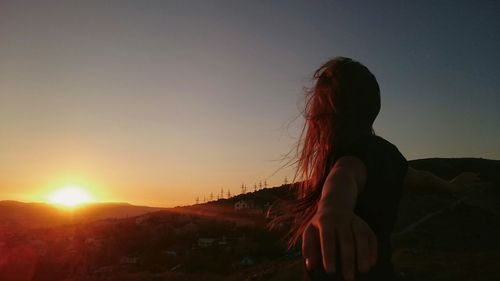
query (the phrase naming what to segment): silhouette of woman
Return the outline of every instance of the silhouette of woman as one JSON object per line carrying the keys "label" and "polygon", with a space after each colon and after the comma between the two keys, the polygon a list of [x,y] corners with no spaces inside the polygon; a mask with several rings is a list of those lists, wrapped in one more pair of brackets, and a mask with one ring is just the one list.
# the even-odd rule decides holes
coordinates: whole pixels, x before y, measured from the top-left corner
{"label": "silhouette of woman", "polygon": [[314,74],[315,85],[307,93],[304,115],[306,120],[298,147],[296,178],[306,179],[298,183],[299,197],[286,214],[275,221],[279,221],[286,217],[293,217],[295,222],[288,234],[290,248],[302,237],[302,253],[306,270],[311,280],[394,280],[394,272],[391,260],[391,235],[397,215],[398,207],[403,186],[419,187],[424,185],[428,188],[447,190],[455,188],[452,184],[426,172],[420,172],[409,167],[405,158],[393,144],[375,134],[372,127],[381,107],[379,86],[374,75],[362,64],[349,58],[337,57],[324,63]]}

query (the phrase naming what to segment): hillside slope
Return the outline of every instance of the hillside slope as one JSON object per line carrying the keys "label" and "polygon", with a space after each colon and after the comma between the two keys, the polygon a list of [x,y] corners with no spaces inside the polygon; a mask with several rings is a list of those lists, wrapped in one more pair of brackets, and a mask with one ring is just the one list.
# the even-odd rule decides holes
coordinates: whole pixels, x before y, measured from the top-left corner
{"label": "hillside slope", "polygon": [[62,225],[89,222],[110,218],[124,218],[143,214],[163,209],[161,208],[131,205],[126,203],[97,203],[84,205],[73,211],[58,208],[52,205],[43,203],[26,203],[15,201],[0,201],[0,223],[5,224],[15,225],[26,228],[31,228],[52,227]]}

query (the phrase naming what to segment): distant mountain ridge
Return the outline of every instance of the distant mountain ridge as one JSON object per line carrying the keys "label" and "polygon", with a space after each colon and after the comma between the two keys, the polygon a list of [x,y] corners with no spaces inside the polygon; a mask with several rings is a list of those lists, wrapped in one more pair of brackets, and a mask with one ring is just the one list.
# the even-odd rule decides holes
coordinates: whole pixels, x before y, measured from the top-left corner
{"label": "distant mountain ridge", "polygon": [[27,228],[34,228],[51,227],[61,225],[89,222],[109,218],[122,218],[136,216],[147,213],[162,210],[163,208],[143,206],[137,206],[126,203],[97,203],[87,204],[78,207],[74,211],[62,209],[50,204],[42,203],[27,203],[9,200],[0,201],[0,223],[4,223],[9,222],[16,225]]}

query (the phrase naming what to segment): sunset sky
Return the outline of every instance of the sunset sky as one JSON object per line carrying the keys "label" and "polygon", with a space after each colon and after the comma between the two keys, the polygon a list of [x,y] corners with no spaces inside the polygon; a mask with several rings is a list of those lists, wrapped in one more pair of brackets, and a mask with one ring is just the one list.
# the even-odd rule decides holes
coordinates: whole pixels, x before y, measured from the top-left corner
{"label": "sunset sky", "polygon": [[124,201],[136,204],[172,206],[194,203],[195,198],[229,189],[235,195],[243,182],[252,191],[254,184],[267,179],[269,187],[281,184],[285,176],[292,177],[292,167],[273,174],[283,163],[279,160],[297,141],[303,121],[300,116],[304,87],[311,86],[311,74],[321,63],[334,56],[348,56],[358,60],[372,70],[381,86],[382,110],[374,126],[377,133],[397,145],[407,159],[434,157],[478,157],[500,160],[500,1],[184,1],[0,1],[0,200],[47,201],[48,194],[69,184],[83,187],[99,201]]}

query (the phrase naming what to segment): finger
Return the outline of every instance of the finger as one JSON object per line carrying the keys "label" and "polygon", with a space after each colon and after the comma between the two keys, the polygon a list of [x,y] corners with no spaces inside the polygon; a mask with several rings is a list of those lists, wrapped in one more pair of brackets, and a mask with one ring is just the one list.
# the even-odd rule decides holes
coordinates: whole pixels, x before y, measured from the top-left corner
{"label": "finger", "polygon": [[377,238],[375,234],[371,228],[366,224],[366,228],[368,235],[368,241],[370,257],[370,268],[376,265],[378,257],[378,243]]}
{"label": "finger", "polygon": [[370,253],[369,238],[369,233],[366,229],[366,227],[357,220],[354,220],[352,224],[352,228],[355,246],[356,255],[357,269],[361,272],[366,272],[371,268],[372,253]]}
{"label": "finger", "polygon": [[323,267],[328,274],[334,274],[336,271],[336,266],[335,262],[336,260],[336,236],[335,229],[330,227],[322,227],[319,231],[320,236],[321,250]]}
{"label": "finger", "polygon": [[307,270],[311,270],[317,268],[321,265],[321,248],[319,239],[319,235],[317,229],[310,224],[305,230],[302,236],[302,253],[305,263]]}
{"label": "finger", "polygon": [[350,226],[338,230],[341,259],[341,263],[342,271],[343,275],[346,280],[354,280],[355,264],[355,253],[354,240],[352,230]]}

